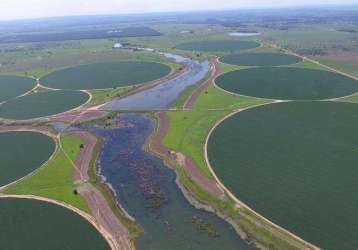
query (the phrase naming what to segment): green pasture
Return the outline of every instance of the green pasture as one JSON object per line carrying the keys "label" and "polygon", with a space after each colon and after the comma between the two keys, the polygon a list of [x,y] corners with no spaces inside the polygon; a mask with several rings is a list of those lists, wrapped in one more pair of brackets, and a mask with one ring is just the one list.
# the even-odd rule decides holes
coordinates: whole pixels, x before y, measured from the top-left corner
{"label": "green pasture", "polygon": [[358,77],[358,61],[350,60],[337,60],[333,58],[318,57],[314,58],[319,61],[321,63],[336,69],[341,71],[345,73],[353,75],[354,77]]}
{"label": "green pasture", "polygon": [[[76,188],[74,184],[73,177],[74,169],[72,164],[75,160],[80,151],[80,146],[82,142],[80,138],[73,136],[63,136],[61,139],[62,149],[57,150],[55,157],[35,174],[26,178],[15,184],[8,187],[5,192],[9,194],[28,195],[33,195],[50,198],[56,200],[61,201],[76,207],[84,211],[88,211],[88,209],[85,200],[80,196],[74,192]],[[67,156],[63,153],[66,152]]]}
{"label": "green pasture", "polygon": [[289,102],[263,106],[241,112],[227,119],[215,129],[209,140],[208,153],[211,164],[221,181],[241,200],[270,220],[296,234],[304,239],[325,249],[357,249],[358,241],[355,235],[358,229],[356,210],[358,206],[358,200],[356,196],[358,189],[356,182],[358,175],[356,164],[358,160],[358,153],[357,148],[358,136],[355,131],[358,125],[357,104],[328,102]]}
{"label": "green pasture", "polygon": [[203,149],[207,134],[216,121],[223,117],[235,109],[253,106],[269,102],[268,100],[234,95],[231,95],[220,90],[213,86],[210,86],[208,90],[202,93],[194,104],[192,111],[176,111],[168,112],[169,120],[169,129],[163,141],[164,145],[173,150],[181,152],[193,159],[207,177],[212,178],[204,158]]}
{"label": "green pasture", "polygon": [[92,90],[90,91],[92,95],[91,103],[92,105],[97,104],[103,103],[117,97],[121,97],[123,95],[136,88],[136,86],[130,86],[126,87],[123,87],[110,89],[98,90]]}

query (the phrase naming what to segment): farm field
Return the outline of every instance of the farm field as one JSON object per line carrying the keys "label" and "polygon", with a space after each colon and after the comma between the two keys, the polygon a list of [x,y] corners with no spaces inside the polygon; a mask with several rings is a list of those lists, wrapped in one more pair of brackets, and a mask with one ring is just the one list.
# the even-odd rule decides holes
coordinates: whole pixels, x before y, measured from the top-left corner
{"label": "farm field", "polygon": [[55,142],[49,137],[40,133],[30,132],[2,132],[0,135],[0,151],[1,165],[0,186],[3,186],[23,177],[32,172],[48,160],[55,150]]}
{"label": "farm field", "polygon": [[31,78],[25,77],[15,76],[5,75],[1,75],[0,78],[0,103],[19,96],[24,94],[32,89],[36,86],[36,80]]}
{"label": "farm field", "polygon": [[150,28],[146,27],[131,27],[129,28],[113,29],[91,30],[78,31],[52,32],[35,32],[28,34],[22,34],[4,35],[0,36],[0,43],[18,43],[41,42],[55,41],[78,40],[92,39],[111,38],[131,37],[150,36],[160,36],[160,33]]}
{"label": "farm field", "polygon": [[245,54],[234,55],[236,54],[230,55],[225,56],[221,58],[220,57],[220,61],[224,63],[229,64],[245,66],[276,66],[293,64],[298,63],[303,60],[301,58],[291,55],[279,53],[243,53]]}
{"label": "farm field", "polygon": [[216,83],[218,86],[228,91],[239,94],[264,98],[288,100],[314,100],[340,97],[352,94],[358,91],[358,82],[345,76],[326,71],[288,67],[264,67],[262,68],[253,68],[230,72],[223,75],[217,78]]}
{"label": "farm field", "polygon": [[11,250],[18,249],[50,249],[54,250],[75,249],[102,250],[109,250],[110,248],[107,243],[91,224],[71,211],[62,207],[41,201],[22,199],[2,198],[0,201],[0,218],[2,225],[2,232],[0,235],[0,244],[2,248]]}
{"label": "farm field", "polygon": [[73,91],[59,90],[57,91],[47,91],[31,94],[12,100],[0,105],[0,117],[3,118],[10,119],[23,120],[37,118],[56,114],[64,112],[75,108],[83,104],[87,101],[89,97],[87,93],[79,91]]}
{"label": "farm field", "polygon": [[74,168],[72,164],[76,159],[80,151],[81,139],[75,136],[63,135],[65,136],[61,136],[61,148],[59,148],[52,160],[47,163],[46,165],[33,175],[29,176],[18,182],[8,187],[3,191],[7,194],[24,195],[35,195],[52,199],[66,203],[78,208],[85,212],[89,211],[87,205],[84,199],[79,195],[74,193],[76,187],[73,181]]}
{"label": "farm field", "polygon": [[230,40],[210,40],[206,41],[199,41],[184,43],[177,45],[176,48],[182,50],[200,51],[207,52],[227,52],[244,50],[251,49],[258,47],[259,47],[259,43],[252,41]]}
{"label": "farm field", "polygon": [[154,62],[132,61],[125,61],[121,62],[114,62],[90,64],[73,67],[51,73],[40,79],[41,84],[48,87],[58,89],[80,90],[99,89],[105,89],[109,88],[122,87],[139,84],[155,80],[165,76],[170,73],[170,67],[166,65]]}
{"label": "farm field", "polygon": [[[0,130],[45,131],[50,135],[42,144],[29,137],[13,140],[5,135],[34,132],[0,132],[0,158],[6,160],[1,166],[6,175],[0,176],[0,187],[16,181],[0,190],[0,222],[4,216],[6,236],[0,235],[0,249],[13,244],[5,250],[22,250],[24,241],[28,250],[51,249],[109,249],[114,250],[155,249],[236,249],[317,250],[315,246],[329,250],[358,249],[358,219],[355,214],[358,204],[356,183],[357,141],[358,65],[358,8],[318,7],[312,8],[208,11],[158,14],[79,16],[0,22]],[[46,215],[52,202],[70,208],[67,212],[77,219],[56,214]],[[35,201],[15,200],[14,196],[48,200],[50,204]],[[1,205],[6,201],[19,201],[19,205]],[[72,208],[97,227],[71,212]],[[15,242],[16,232],[25,238]],[[6,162],[15,162],[19,168],[14,168]],[[29,235],[24,234],[26,227],[31,229]]]}
{"label": "farm field", "polygon": [[241,200],[266,217],[308,241],[326,249],[357,249],[358,243],[355,233],[358,229],[356,214],[358,201],[355,195],[357,191],[356,181],[358,174],[356,163],[358,159],[356,143],[358,139],[357,135],[354,131],[358,125],[357,112],[357,105],[349,103],[321,102],[289,102],[263,106],[241,112],[227,119],[215,129],[209,140],[208,149],[209,160],[220,180]]}

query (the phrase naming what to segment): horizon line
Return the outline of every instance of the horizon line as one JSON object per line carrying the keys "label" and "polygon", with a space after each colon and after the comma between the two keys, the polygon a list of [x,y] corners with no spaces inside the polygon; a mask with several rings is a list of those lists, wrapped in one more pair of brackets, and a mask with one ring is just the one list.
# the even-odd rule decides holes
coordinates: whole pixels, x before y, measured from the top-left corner
{"label": "horizon line", "polygon": [[45,19],[67,18],[84,17],[100,17],[129,16],[142,16],[149,15],[172,14],[199,13],[212,12],[235,11],[252,10],[250,11],[261,10],[270,10],[291,9],[295,9],[316,8],[320,7],[327,8],[339,8],[356,7],[358,11],[358,3],[344,3],[338,4],[336,3],[332,4],[329,3],[325,4],[310,4],[302,5],[296,4],[288,5],[266,6],[259,7],[247,6],[232,8],[213,9],[213,8],[204,9],[182,10],[174,11],[168,10],[144,12],[105,13],[90,14],[66,15],[46,16],[32,17],[22,18],[0,19],[0,23],[10,22],[33,21]]}

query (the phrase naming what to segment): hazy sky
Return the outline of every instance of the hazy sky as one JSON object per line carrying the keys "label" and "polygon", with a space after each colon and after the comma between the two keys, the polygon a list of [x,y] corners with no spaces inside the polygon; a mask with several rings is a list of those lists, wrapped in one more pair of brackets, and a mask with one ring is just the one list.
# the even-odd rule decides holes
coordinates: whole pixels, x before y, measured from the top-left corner
{"label": "hazy sky", "polygon": [[147,12],[170,11],[183,11],[190,10],[213,9],[241,8],[252,7],[274,7],[291,5],[342,4],[358,4],[358,0],[0,0],[0,20],[29,18],[53,16],[74,15],[101,14],[141,13]]}

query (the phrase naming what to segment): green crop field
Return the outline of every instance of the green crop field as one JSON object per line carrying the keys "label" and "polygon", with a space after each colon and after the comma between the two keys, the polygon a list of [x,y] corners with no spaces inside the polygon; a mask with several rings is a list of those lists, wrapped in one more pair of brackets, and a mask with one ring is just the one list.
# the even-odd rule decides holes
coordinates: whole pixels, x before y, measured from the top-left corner
{"label": "green crop field", "polygon": [[266,217],[308,241],[327,249],[358,249],[358,241],[355,235],[358,229],[356,210],[358,206],[356,181],[358,177],[358,171],[356,167],[358,156],[357,146],[358,136],[356,129],[358,125],[357,104],[326,102],[291,102],[287,103],[267,105],[244,111],[229,118],[217,127],[209,139],[208,152],[210,162],[221,181],[241,200]]}
{"label": "green crop field", "polygon": [[64,112],[70,110],[79,106],[87,101],[89,97],[87,93],[79,91],[72,91],[61,90],[57,91],[50,91],[40,92],[33,94],[28,95],[12,100],[0,105],[0,117],[2,118],[23,120],[47,116],[56,114]]}
{"label": "green crop field", "polygon": [[290,100],[312,100],[325,99],[349,95],[358,91],[358,81],[352,79],[342,75],[326,71],[307,69],[288,67],[266,67],[262,68],[253,68],[230,72],[223,75],[217,78],[216,82],[218,86],[233,93],[264,98]]}
{"label": "green crop field", "polygon": [[8,184],[19,179],[32,172],[48,160],[55,149],[55,142],[49,137],[40,133],[30,132],[6,132],[4,133],[0,133],[0,153],[1,165],[0,186]]}
{"label": "green crop field", "polygon": [[[84,199],[80,196],[75,194],[74,191],[76,188],[73,182],[73,174],[74,170],[72,165],[80,151],[80,146],[82,142],[80,138],[73,136],[64,136],[60,138],[63,150],[59,149],[54,158],[35,174],[26,178],[19,182],[6,188],[5,192],[9,194],[28,195],[35,195],[50,198],[70,204],[84,211],[88,211],[88,208]],[[65,150],[69,158],[68,159],[64,153]]]}
{"label": "green crop field", "polygon": [[154,62],[124,61],[122,62],[98,63],[78,66],[69,68],[51,73],[40,79],[40,82],[44,85],[48,87],[59,89],[81,90],[88,89],[102,89],[134,85],[158,79],[168,74],[171,70],[169,66]]}
{"label": "green crop field", "polygon": [[228,40],[210,40],[206,41],[199,41],[184,43],[177,45],[176,48],[182,50],[202,51],[205,52],[223,52],[238,51],[255,48],[259,46],[260,45],[256,42],[250,41]]}
{"label": "green crop field", "polygon": [[303,60],[302,59],[296,56],[287,54],[277,53],[244,53],[246,54],[232,55],[228,55],[221,58],[220,61],[224,63],[229,64],[247,66],[274,66],[294,64],[299,62]]}
{"label": "green crop field", "polygon": [[66,249],[77,250],[87,249],[90,250],[109,250],[110,248],[105,240],[96,230],[91,224],[84,219],[68,209],[41,201],[21,199],[0,199],[0,219],[2,227],[0,237],[0,244],[2,249],[14,250],[19,249],[41,249],[62,250]]}
{"label": "green crop field", "polygon": [[231,95],[220,90],[213,86],[210,86],[209,89],[201,94],[195,103],[192,111],[178,111],[168,112],[169,120],[169,129],[163,141],[164,145],[174,150],[179,151],[192,158],[207,177],[211,178],[211,175],[206,165],[203,153],[203,149],[207,134],[216,121],[227,114],[232,110],[238,108],[244,108],[269,102],[268,100],[234,95]]}
{"label": "green crop field", "polygon": [[5,75],[1,75],[0,78],[0,103],[19,96],[23,94],[24,94],[32,89],[36,86],[36,80],[31,78],[25,77],[15,76]]}

